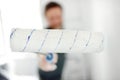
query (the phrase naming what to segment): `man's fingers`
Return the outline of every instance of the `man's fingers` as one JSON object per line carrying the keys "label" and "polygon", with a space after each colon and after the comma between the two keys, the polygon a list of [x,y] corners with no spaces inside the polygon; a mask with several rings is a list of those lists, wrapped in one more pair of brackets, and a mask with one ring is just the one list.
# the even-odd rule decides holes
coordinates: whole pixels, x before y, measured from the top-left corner
{"label": "man's fingers", "polygon": [[[51,58],[51,55],[48,54],[48,55],[39,55],[39,58],[40,58],[39,67],[42,70],[48,72],[48,71],[54,71],[57,67],[56,64],[58,60],[58,55],[57,54],[52,54],[52,57],[53,57],[52,59],[49,59],[49,57]],[[48,56],[48,60],[46,59],[47,57]],[[48,55],[49,55],[49,56]],[[49,61],[50,60],[50,61]]]}
{"label": "man's fingers", "polygon": [[47,64],[43,66],[41,64],[40,69],[47,72],[56,70],[57,68],[57,66],[53,64]]}

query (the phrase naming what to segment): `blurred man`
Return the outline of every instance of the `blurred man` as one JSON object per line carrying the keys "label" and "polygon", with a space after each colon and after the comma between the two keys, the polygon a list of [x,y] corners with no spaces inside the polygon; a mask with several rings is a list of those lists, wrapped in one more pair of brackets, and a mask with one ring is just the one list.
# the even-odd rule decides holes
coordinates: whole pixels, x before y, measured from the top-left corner
{"label": "blurred man", "polygon": [[[43,80],[61,80],[62,72],[65,60],[65,54],[63,53],[57,54],[53,54],[51,53],[47,55],[50,55],[46,57],[45,55],[39,55],[40,57],[39,72],[40,78]],[[48,25],[47,29],[62,29],[63,27],[63,23],[62,25],[63,21],[62,14],[62,9],[61,5],[57,4],[59,3],[53,2],[51,2],[47,4],[45,8],[45,16],[48,23]],[[46,59],[50,60],[53,56],[52,62],[48,62]]]}

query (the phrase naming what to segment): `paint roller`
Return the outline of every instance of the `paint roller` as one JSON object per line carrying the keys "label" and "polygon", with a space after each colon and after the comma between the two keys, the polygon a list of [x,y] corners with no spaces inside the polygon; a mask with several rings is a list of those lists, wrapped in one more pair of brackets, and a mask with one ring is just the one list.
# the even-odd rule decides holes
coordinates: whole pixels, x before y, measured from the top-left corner
{"label": "paint roller", "polygon": [[104,42],[103,34],[99,32],[90,32],[86,31],[72,30],[53,29],[44,29],[40,30],[32,29],[12,29],[10,37],[10,46],[12,51],[17,52],[26,52],[43,53],[95,53],[99,52],[103,50],[103,40]]}

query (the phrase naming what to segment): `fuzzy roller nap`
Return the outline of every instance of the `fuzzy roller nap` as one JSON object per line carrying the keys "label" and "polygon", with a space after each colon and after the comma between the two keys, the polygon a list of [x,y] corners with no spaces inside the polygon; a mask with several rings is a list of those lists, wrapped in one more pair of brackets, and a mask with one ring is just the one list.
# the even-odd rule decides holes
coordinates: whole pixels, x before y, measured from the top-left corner
{"label": "fuzzy roller nap", "polygon": [[101,33],[93,32],[82,31],[74,30],[53,30],[45,29],[41,30],[29,29],[12,29],[12,31],[10,37],[10,43],[12,51],[21,52],[37,52],[46,53],[50,52],[55,53],[70,53],[74,52],[81,53],[89,53],[98,52],[102,50],[103,48],[103,35]]}

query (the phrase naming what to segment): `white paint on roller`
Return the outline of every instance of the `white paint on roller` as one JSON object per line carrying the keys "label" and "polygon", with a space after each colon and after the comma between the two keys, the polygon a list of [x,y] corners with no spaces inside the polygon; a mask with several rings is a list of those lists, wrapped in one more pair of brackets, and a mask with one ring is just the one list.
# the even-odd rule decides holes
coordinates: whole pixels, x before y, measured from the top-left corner
{"label": "white paint on roller", "polygon": [[103,48],[103,35],[101,33],[93,32],[82,31],[70,30],[52,30],[46,29],[42,30],[38,30],[32,29],[34,30],[28,29],[13,29],[11,33],[10,38],[11,47],[12,51],[23,52],[40,52],[44,53],[53,52],[58,53],[56,52],[63,53],[70,53],[74,52],[73,53],[77,52],[86,53],[92,53],[101,51]]}

